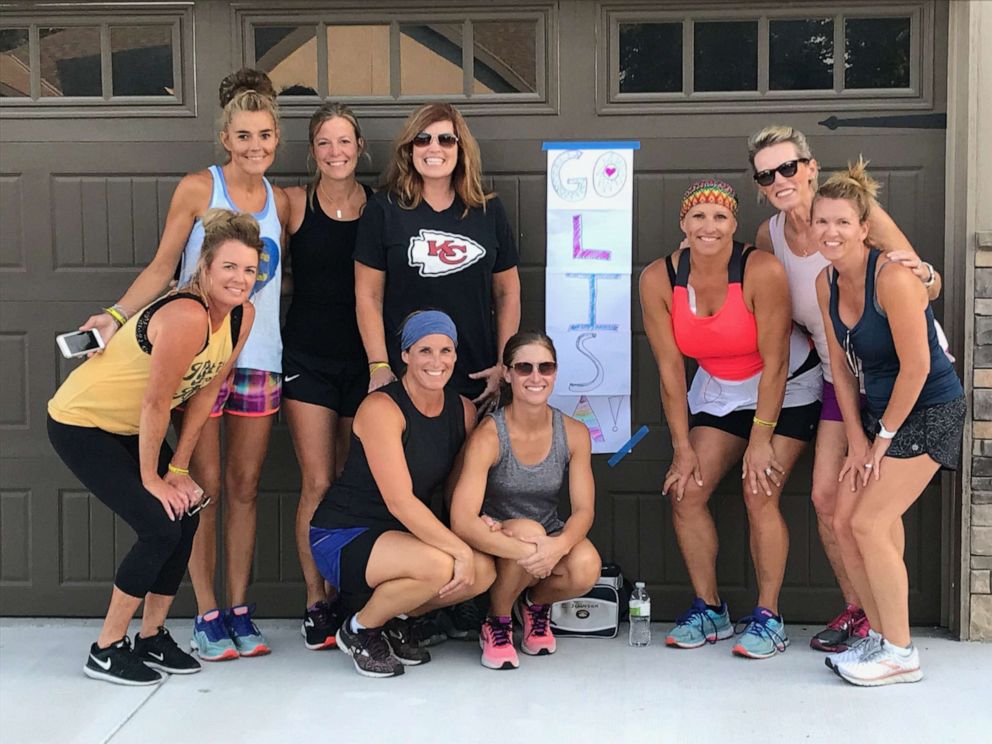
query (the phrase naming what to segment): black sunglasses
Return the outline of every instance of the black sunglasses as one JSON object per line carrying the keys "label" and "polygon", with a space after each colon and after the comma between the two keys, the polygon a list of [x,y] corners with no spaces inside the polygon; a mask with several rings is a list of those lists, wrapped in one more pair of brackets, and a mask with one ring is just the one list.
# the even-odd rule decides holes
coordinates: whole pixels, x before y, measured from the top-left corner
{"label": "black sunglasses", "polygon": [[187,508],[186,512],[186,516],[192,516],[196,514],[211,503],[211,496],[206,496],[194,506]]}
{"label": "black sunglasses", "polygon": [[[522,376],[528,376],[532,374],[535,364],[528,362],[515,362],[511,367],[513,371]],[[556,373],[557,367],[557,363],[553,361],[540,362],[536,366],[539,374],[543,376],[550,376]]]}
{"label": "black sunglasses", "polygon": [[444,148],[451,148],[457,145],[459,141],[458,137],[453,133],[445,132],[434,135],[430,133],[422,131],[413,137],[412,142],[416,146],[425,147],[430,145],[435,136],[439,145]]}
{"label": "black sunglasses", "polygon": [[787,178],[794,176],[797,172],[799,163],[808,164],[811,160],[808,158],[800,158],[787,161],[772,169],[764,170],[756,172],[753,177],[754,181],[761,186],[769,186],[774,182],[776,172]]}
{"label": "black sunglasses", "polygon": [[848,330],[843,343],[845,360],[850,371],[855,378],[860,378],[862,370],[862,364],[854,349],[850,336],[850,330]]}

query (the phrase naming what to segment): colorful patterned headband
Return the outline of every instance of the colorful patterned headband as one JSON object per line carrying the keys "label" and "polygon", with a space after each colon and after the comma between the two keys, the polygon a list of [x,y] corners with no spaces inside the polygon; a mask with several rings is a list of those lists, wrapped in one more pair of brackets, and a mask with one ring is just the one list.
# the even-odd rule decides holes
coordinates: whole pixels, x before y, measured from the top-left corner
{"label": "colorful patterned headband", "polygon": [[735,191],[732,186],[724,181],[715,179],[708,179],[695,182],[689,186],[682,198],[680,213],[680,220],[684,218],[688,211],[694,206],[701,203],[711,203],[720,205],[728,209],[736,216],[738,211],[738,201]]}

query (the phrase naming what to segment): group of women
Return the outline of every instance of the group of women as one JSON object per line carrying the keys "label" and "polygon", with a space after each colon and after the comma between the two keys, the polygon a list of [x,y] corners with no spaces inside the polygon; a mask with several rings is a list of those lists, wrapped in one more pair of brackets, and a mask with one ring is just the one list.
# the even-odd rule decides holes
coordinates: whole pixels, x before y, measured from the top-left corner
{"label": "group of women", "polygon": [[[284,408],[302,474],[295,535],[308,596],[302,631],[307,649],[340,647],[364,676],[393,676],[430,659],[423,621],[442,607],[476,608],[472,599],[488,590],[490,609],[481,627],[449,621],[449,636],[478,637],[487,668],[516,668],[513,612],[522,626],[521,651],[534,656],[556,651],[549,615],[553,602],[584,594],[599,577],[601,559],[587,537],[595,512],[590,439],[585,426],[548,406],[558,368],[554,345],[542,332],[519,333],[520,289],[514,235],[499,197],[483,189],[479,146],[456,108],[432,103],[411,114],[395,141],[382,187],[376,194],[355,179],[366,146],[358,120],[344,105],[324,105],[310,118],[309,139],[315,174],[308,186],[280,189],[267,182],[280,134],[274,90],[265,74],[242,69],[221,84],[223,164],[186,176],[176,189],[156,256],[119,301],[82,325],[99,330],[108,346],[73,372],[49,404],[52,445],[85,486],[134,528],[139,539],[118,569],[110,609],[85,666],[86,675],[124,684],[155,684],[161,674],[199,671],[199,663],[174,643],[163,623],[187,564],[197,601],[191,646],[201,660],[215,661],[270,652],[247,597],[255,537],[257,489],[275,413]],[[751,157],[760,193],[781,211],[759,230],[757,250],[734,241],[737,201],[732,188],[716,180],[692,185],[681,204],[685,248],[645,269],[640,283],[645,324],[658,364],[675,453],[663,490],[672,496],[676,530],[697,598],[666,639],[686,649],[734,635],[716,580],[716,535],[706,500],[731,463],[740,458],[760,597],[734,652],[763,659],[789,643],[778,604],[789,540],[777,503],[787,475],[808,441],[818,437],[813,491],[824,543],[849,607],[817,640],[835,671],[860,685],[910,680],[920,667],[909,641],[900,518],[939,466],[954,466],[960,444],[960,385],[940,348],[925,291],[938,281],[877,203],[863,167],[816,188],[817,167],[800,132],[772,127],[751,138]],[[217,507],[223,492],[226,602],[215,594]],[[843,360],[861,363],[867,399],[862,429],[856,380]],[[143,600],[142,626],[132,649],[126,628]],[[566,520],[558,514],[558,495],[566,479],[572,508]],[[682,358],[697,358],[700,370],[687,391]],[[286,324],[279,330],[279,295],[292,292]],[[174,453],[164,439],[171,413],[179,439]],[[821,368],[832,384],[820,393]]]}

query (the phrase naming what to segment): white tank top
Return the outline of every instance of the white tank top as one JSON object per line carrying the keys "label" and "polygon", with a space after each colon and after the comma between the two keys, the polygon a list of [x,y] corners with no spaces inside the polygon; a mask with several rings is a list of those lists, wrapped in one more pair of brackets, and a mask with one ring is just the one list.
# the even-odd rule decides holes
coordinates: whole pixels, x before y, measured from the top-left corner
{"label": "white tank top", "polygon": [[769,230],[775,256],[780,260],[786,271],[791,296],[793,320],[811,336],[821,362],[824,380],[832,383],[828,347],[824,325],[816,294],[816,279],[819,273],[830,264],[818,251],[805,257],[796,255],[787,244],[784,231],[786,216],[781,212],[769,218]]}
{"label": "white tank top", "polygon": [[[264,248],[259,264],[259,269],[251,300],[256,310],[256,316],[249,336],[236,363],[236,367],[282,373],[282,347],[280,326],[281,262],[281,236],[282,230],[272,189],[268,181],[263,179],[266,191],[266,201],[261,211],[253,214],[260,226],[260,232]],[[186,284],[195,269],[204,237],[204,226],[198,218],[194,223],[182,256],[180,284]],[[209,170],[214,180],[209,208],[221,208],[240,212],[229,197],[222,169],[218,166],[211,166]]]}

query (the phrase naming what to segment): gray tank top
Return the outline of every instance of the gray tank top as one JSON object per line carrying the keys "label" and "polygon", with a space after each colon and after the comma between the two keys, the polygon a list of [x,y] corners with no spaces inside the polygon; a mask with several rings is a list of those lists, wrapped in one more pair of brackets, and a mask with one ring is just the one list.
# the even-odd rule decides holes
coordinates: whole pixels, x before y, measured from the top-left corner
{"label": "gray tank top", "polygon": [[505,419],[505,409],[500,409],[490,414],[496,425],[499,441],[499,456],[489,473],[482,513],[498,521],[519,518],[531,519],[540,523],[548,534],[560,531],[565,525],[558,514],[558,495],[567,470],[570,457],[563,417],[559,410],[553,409],[553,429],[551,450],[543,461],[535,465],[523,465],[513,453]]}

